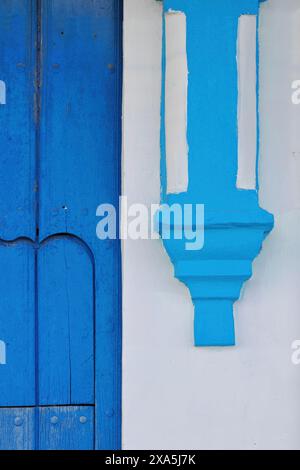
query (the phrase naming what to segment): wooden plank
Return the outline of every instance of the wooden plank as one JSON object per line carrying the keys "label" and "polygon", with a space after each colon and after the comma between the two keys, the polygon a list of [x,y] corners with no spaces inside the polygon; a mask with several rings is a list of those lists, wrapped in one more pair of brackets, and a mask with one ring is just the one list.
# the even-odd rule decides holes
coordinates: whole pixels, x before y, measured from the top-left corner
{"label": "wooden plank", "polygon": [[118,79],[116,72],[115,53],[115,21],[113,7],[116,2],[104,0],[44,0],[43,5],[43,51],[41,135],[40,214],[40,233],[41,239],[56,233],[71,233],[80,237],[87,242],[95,241],[95,215],[97,206],[103,202],[118,202],[118,172],[115,168],[118,163],[119,155],[115,150],[119,148],[116,136],[116,117],[121,118],[115,105]]}
{"label": "wooden plank", "polygon": [[95,235],[96,222],[95,215],[97,206],[102,203],[112,203],[117,209],[120,190],[121,83],[121,41],[122,3],[118,0],[44,0],[43,5],[43,64],[42,83],[41,146],[42,152],[40,182],[40,239],[56,233],[69,233],[79,237],[91,247],[95,258],[96,306],[96,447],[106,449],[120,447],[121,367],[120,268],[120,245],[118,240],[99,241]]}
{"label": "wooden plank", "polygon": [[34,408],[2,408],[0,411],[0,450],[34,450],[35,446],[35,412]]}
{"label": "wooden plank", "polygon": [[39,450],[93,450],[94,446],[94,411],[93,407],[79,406],[81,407],[50,407],[40,408],[39,413]]}
{"label": "wooden plank", "polygon": [[5,84],[5,104],[0,104],[0,127],[1,131],[0,152],[0,239],[11,240],[21,236],[35,238],[35,174],[36,170],[35,159],[34,93],[35,56],[33,47],[34,41],[36,19],[35,12],[35,1],[12,0],[0,2],[0,80]]}
{"label": "wooden plank", "polygon": [[77,240],[70,237],[65,236],[49,240],[40,248],[38,258],[38,303],[39,319],[38,323],[39,349],[39,405],[45,405],[90,404],[94,403],[94,306],[93,269],[92,262],[86,247]]}
{"label": "wooden plank", "polygon": [[5,344],[6,358],[5,364],[0,365],[0,406],[30,406],[35,404],[35,308],[34,249],[32,245],[24,240],[10,244],[0,243],[0,269],[1,273],[0,280],[0,340]]}

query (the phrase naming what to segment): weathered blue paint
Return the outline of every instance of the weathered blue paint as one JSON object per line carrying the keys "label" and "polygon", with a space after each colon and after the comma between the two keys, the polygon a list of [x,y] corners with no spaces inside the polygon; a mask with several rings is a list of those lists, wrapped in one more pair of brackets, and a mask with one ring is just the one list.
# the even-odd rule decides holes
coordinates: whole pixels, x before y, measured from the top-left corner
{"label": "weathered blue paint", "polygon": [[30,242],[21,240],[10,244],[0,242],[0,264],[1,268],[0,285],[0,337],[6,344],[6,364],[0,367],[0,406],[33,406],[35,402],[35,320],[35,304],[34,248]]}
{"label": "weathered blue paint", "polygon": [[0,79],[6,83],[6,104],[0,106],[0,126],[1,130],[0,147],[0,238],[6,240],[13,240],[19,237],[35,238],[35,200],[36,196],[34,191],[36,167],[35,160],[35,129],[33,117],[34,111],[34,105],[33,96],[34,92],[35,58],[34,47],[35,33],[31,23],[36,15],[36,2],[20,0],[0,1]]}
{"label": "weathered blue paint", "polygon": [[120,28],[121,2],[76,0],[64,2],[58,0],[44,3],[43,16],[43,42],[44,46],[42,104],[41,150],[43,157],[40,163],[40,239],[58,233],[69,233],[78,237],[90,248],[94,258],[96,295],[95,304],[96,379],[95,390],[96,396],[97,448],[120,447],[119,429],[120,425],[120,304],[119,288],[120,256],[118,242],[109,240],[100,242],[95,236],[96,206],[107,201],[118,208],[120,145],[119,141],[120,121]]}
{"label": "weathered blue paint", "polygon": [[90,251],[94,266],[95,300],[95,346],[96,356],[95,369],[96,431],[95,436],[97,448],[120,448],[120,373],[121,338],[120,329],[120,247],[117,241],[109,240],[100,242],[95,235],[96,207],[102,203],[109,202],[117,208],[120,189],[120,144],[121,68],[120,31],[122,2],[102,0],[53,0],[43,3],[42,19],[43,53],[41,131],[40,192],[39,223],[41,240],[58,233],[67,233],[77,237]]}
{"label": "weathered blue paint", "polygon": [[[6,275],[0,278],[0,340],[6,344],[7,362],[0,369],[0,447],[21,448],[116,449],[121,447],[121,379],[120,246],[118,241],[99,241],[96,237],[96,209],[100,203],[112,203],[117,209],[120,189],[121,79],[121,38],[122,2],[118,0],[13,0],[0,3],[0,77],[7,85],[7,103],[0,107],[0,124],[3,131],[0,143],[0,263]],[[2,434],[11,428],[11,421],[17,412],[25,414],[29,426],[8,438]],[[48,421],[53,412],[60,414],[63,423],[53,433]],[[82,410],[88,413],[88,422],[77,421]]]}
{"label": "weathered blue paint", "polygon": [[4,81],[0,80],[0,105],[5,105],[6,103],[6,85]]}
{"label": "weathered blue paint", "polygon": [[39,450],[94,450],[94,408],[85,406],[75,407],[67,407],[47,407],[38,409],[39,431]]}
{"label": "weathered blue paint", "polygon": [[35,408],[2,408],[0,411],[0,450],[13,450],[11,451],[20,450],[35,450],[35,436],[36,416],[36,412]]}
{"label": "weathered blue paint", "polygon": [[[273,216],[259,207],[257,190],[240,190],[236,188],[238,136],[237,131],[237,95],[238,91],[236,54],[238,25],[238,17],[243,14],[258,14],[259,0],[163,0],[164,13],[170,10],[185,12],[187,24],[187,56],[189,73],[188,84],[188,109],[187,136],[189,148],[189,183],[187,193],[175,194],[166,194],[165,130],[162,118],[162,162],[161,166],[162,192],[161,199],[163,203],[192,204],[200,203],[205,204],[205,241],[202,251],[185,251],[185,240],[164,240],[165,247],[175,267],[175,276],[188,286],[195,306],[195,346],[229,346],[235,344],[233,312],[233,304],[239,297],[242,284],[252,275],[251,263],[260,251],[263,240],[273,227]],[[162,95],[162,114],[164,117],[164,85]],[[165,54],[163,54],[163,71],[165,71]]]}
{"label": "weathered blue paint", "polygon": [[0,450],[44,450],[94,450],[94,407],[84,406],[73,407],[71,406],[60,406],[62,407],[50,406],[52,407],[28,408],[2,408],[0,414]]}
{"label": "weathered blue paint", "polygon": [[45,405],[51,403],[64,405],[69,404],[91,404],[95,403],[94,394],[94,289],[93,263],[85,246],[76,239],[66,236],[48,239],[40,248],[38,254],[38,306],[39,320],[38,324],[39,354],[38,372],[39,380],[39,405]]}

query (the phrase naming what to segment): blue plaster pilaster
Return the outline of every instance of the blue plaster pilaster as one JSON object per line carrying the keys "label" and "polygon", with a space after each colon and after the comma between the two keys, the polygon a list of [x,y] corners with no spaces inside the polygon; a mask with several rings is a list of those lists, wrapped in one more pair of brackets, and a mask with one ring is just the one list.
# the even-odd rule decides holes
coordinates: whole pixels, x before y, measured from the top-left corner
{"label": "blue plaster pilaster", "polygon": [[240,190],[235,187],[238,168],[238,141],[237,116],[238,101],[237,48],[238,20],[242,14],[257,15],[259,10],[259,0],[163,0],[164,13],[170,10],[185,12],[187,28],[188,93],[187,137],[189,149],[189,182],[187,192],[176,194],[166,194],[166,174],[164,105],[165,52],[163,54],[162,123],[161,142],[162,151],[161,170],[161,181],[162,185],[161,202],[165,204],[205,204],[205,242],[202,251],[186,251],[184,240],[164,240],[164,245],[174,265],[175,276],[189,287],[195,308],[195,346],[231,346],[235,344],[233,312],[233,303],[239,298],[242,285],[252,274],[252,261],[259,254],[264,239],[273,227],[273,216],[259,207],[257,190]]}

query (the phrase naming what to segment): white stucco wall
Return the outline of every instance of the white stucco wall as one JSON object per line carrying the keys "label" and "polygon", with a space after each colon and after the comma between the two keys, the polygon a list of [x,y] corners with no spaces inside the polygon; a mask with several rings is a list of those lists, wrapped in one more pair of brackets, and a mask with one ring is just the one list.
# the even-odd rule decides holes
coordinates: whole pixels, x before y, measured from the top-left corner
{"label": "white stucco wall", "polygon": [[[276,227],[265,243],[263,252],[255,262],[253,278],[247,283],[241,299],[235,307],[237,347],[226,349],[197,349],[193,347],[193,308],[187,289],[173,278],[172,266],[159,241],[125,241],[123,248],[123,449],[300,449],[300,367],[291,363],[291,343],[300,336],[300,107],[291,103],[291,82],[300,78],[300,0],[270,0],[261,7],[261,128],[260,193],[261,205],[276,215]],[[159,143],[161,67],[161,5],[153,0],[125,0],[124,37],[124,81],[123,192],[130,202],[159,203],[160,183],[159,169],[160,151]]]}

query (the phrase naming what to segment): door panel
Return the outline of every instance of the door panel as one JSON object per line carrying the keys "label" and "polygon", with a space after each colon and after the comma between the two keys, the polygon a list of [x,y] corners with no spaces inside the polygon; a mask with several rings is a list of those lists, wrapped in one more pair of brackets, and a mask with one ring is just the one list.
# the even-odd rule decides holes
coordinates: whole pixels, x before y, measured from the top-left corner
{"label": "door panel", "polygon": [[0,450],[35,450],[35,408],[4,408],[0,410]]}
{"label": "door panel", "polygon": [[93,450],[94,446],[94,411],[93,407],[48,407],[39,409],[39,450]]}
{"label": "door panel", "polygon": [[0,365],[0,406],[30,406],[35,404],[35,279],[34,275],[35,261],[35,255],[33,245],[25,240],[13,243],[0,243],[0,265],[1,269],[0,282],[0,340],[4,343],[5,353],[5,364]]}
{"label": "door panel", "polygon": [[36,171],[34,107],[35,54],[34,49],[35,2],[30,0],[0,0],[0,80],[5,83],[6,93],[6,105],[0,105],[0,127],[1,131],[0,148],[0,239],[11,240],[21,237],[35,238],[35,208],[36,188],[35,183]]}
{"label": "door panel", "polygon": [[38,254],[38,306],[39,318],[38,327],[39,349],[39,405],[63,404],[94,404],[94,307],[93,264],[87,249],[78,240],[65,236],[49,240],[40,247]]}
{"label": "door panel", "polygon": [[0,74],[1,88],[6,87],[6,100],[0,99],[0,123],[3,134],[0,144],[0,265],[4,274],[0,278],[0,448],[25,449],[115,449],[120,447],[121,425],[121,316],[120,312],[121,276],[120,245],[118,240],[99,241],[96,237],[96,209],[100,203],[113,203],[117,211],[120,191],[121,115],[121,42],[122,0],[2,0],[0,4]]}
{"label": "door panel", "polygon": [[118,144],[116,140],[116,123],[119,119],[119,115],[112,112],[118,89],[118,67],[116,63],[116,11],[112,8],[116,1],[72,0],[49,0],[43,2],[42,17],[42,53],[41,124],[41,150],[43,157],[40,163],[40,239],[56,233],[71,233],[80,237],[90,244],[95,242],[95,213],[97,206],[103,202],[117,202],[117,191],[118,177],[114,168],[118,159]]}

